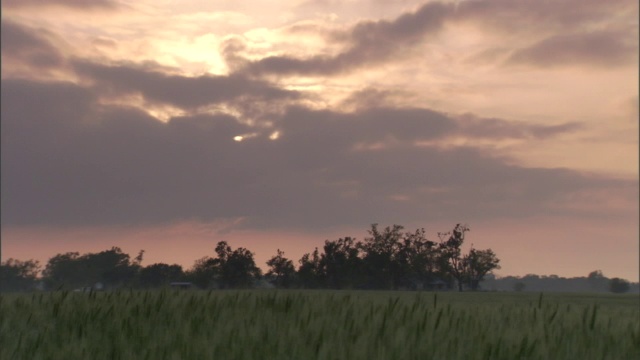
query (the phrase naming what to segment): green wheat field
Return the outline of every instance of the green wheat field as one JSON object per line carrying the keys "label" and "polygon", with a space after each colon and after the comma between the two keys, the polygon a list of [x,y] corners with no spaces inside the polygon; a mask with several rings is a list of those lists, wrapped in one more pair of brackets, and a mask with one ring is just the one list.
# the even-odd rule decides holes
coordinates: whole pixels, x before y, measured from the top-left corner
{"label": "green wheat field", "polygon": [[640,359],[640,299],[638,295],[499,293],[404,292],[279,290],[203,291],[156,290],[79,293],[64,292],[0,295],[0,359],[353,359]]}

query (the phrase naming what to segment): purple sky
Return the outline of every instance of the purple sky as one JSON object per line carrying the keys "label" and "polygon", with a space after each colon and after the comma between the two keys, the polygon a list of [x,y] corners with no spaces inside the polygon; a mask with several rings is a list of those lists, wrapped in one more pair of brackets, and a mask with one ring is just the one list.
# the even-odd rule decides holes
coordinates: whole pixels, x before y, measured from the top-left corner
{"label": "purple sky", "polygon": [[410,230],[424,226],[433,238],[462,221],[472,228],[468,241],[478,248],[492,248],[503,261],[499,275],[550,274],[582,277],[599,268],[607,275],[638,281],[638,2],[634,0],[541,0],[413,1],[406,0],[226,1],[6,0],[2,2],[2,175],[2,258],[38,258],[43,263],[58,252],[97,251],[117,245],[134,255],[140,248],[147,250],[146,264],[161,261],[191,266],[196,258],[212,254],[217,240],[252,249],[262,263],[279,248],[295,260],[327,239],[345,236],[364,237],[370,223],[405,225]]}

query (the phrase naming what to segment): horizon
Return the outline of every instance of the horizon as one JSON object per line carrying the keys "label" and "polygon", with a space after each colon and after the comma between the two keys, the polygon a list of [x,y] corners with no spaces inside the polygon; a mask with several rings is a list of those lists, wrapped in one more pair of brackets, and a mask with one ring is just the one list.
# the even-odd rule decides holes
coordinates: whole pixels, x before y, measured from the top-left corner
{"label": "horizon", "polygon": [[44,267],[49,257],[69,251],[94,252],[118,246],[131,255],[144,248],[146,261],[180,263],[187,270],[199,257],[212,255],[216,241],[255,251],[259,267],[280,248],[296,265],[300,256],[327,241],[350,235],[362,241],[371,223],[404,225],[406,232],[425,227],[429,239],[461,222],[471,227],[465,247],[491,248],[502,262],[497,274],[553,274],[563,277],[585,276],[595,270],[634,282],[640,281],[640,250],[638,1],[569,0],[554,2],[493,0],[391,1],[369,0],[206,1],[60,0],[46,1],[7,0],[2,2],[1,183],[1,259],[38,259]]}
{"label": "horizon", "polygon": [[[256,234],[245,234],[239,237],[224,235],[215,240],[199,238],[197,242],[203,247],[192,249],[189,253],[174,257],[167,253],[159,254],[157,250],[165,247],[157,247],[150,250],[139,246],[151,243],[145,239],[155,234],[138,234],[137,239],[133,241],[120,241],[106,246],[81,241],[66,241],[68,249],[45,255],[45,251],[37,252],[40,256],[36,258],[25,256],[34,250],[28,250],[22,253],[16,250],[16,254],[22,254],[24,258],[14,257],[18,260],[36,260],[40,262],[40,271],[44,270],[48,260],[56,255],[71,252],[77,252],[81,255],[109,250],[113,247],[118,247],[132,259],[137,255],[140,250],[145,250],[141,266],[148,266],[156,263],[175,264],[180,265],[184,271],[191,269],[196,261],[204,257],[215,257],[214,248],[218,241],[227,241],[233,249],[244,247],[254,253],[256,264],[264,273],[268,268],[265,262],[275,254],[278,249],[284,251],[284,256],[293,261],[294,267],[298,268],[300,259],[304,253],[312,253],[316,246],[321,253],[325,240],[334,240],[345,237],[350,236],[358,241],[364,240],[366,231],[362,231],[362,236],[347,234],[339,236],[327,237],[314,243],[296,243],[294,239],[298,237],[298,234],[288,234],[285,242],[281,240],[281,244],[292,243],[296,245],[293,250],[276,246],[279,242],[273,241],[263,245],[246,239]],[[551,270],[546,271],[542,265],[536,271],[526,271],[519,273],[506,273],[502,268],[490,271],[497,279],[511,276],[522,277],[529,275],[548,276],[558,276],[562,278],[573,278],[586,277],[592,271],[600,270],[606,278],[623,278],[635,284],[640,282],[632,277],[626,277],[613,274],[606,269],[594,268],[584,273],[575,272],[571,273],[555,273]],[[462,246],[463,252],[468,252],[472,245],[477,249],[484,249],[481,242],[473,242],[473,231]],[[428,231],[427,236],[429,240],[439,242],[435,232],[430,236]],[[506,260],[498,253],[498,257],[502,266]],[[403,232],[412,232],[414,229],[404,227]],[[510,259],[506,259],[507,264],[511,263]],[[83,232],[74,232],[77,236]],[[387,223],[379,225],[386,227]],[[309,245],[305,249],[303,244]],[[25,248],[31,248],[28,244]],[[3,261],[8,260],[4,256]],[[273,251],[268,250],[273,247]],[[257,246],[258,250],[253,249]]]}

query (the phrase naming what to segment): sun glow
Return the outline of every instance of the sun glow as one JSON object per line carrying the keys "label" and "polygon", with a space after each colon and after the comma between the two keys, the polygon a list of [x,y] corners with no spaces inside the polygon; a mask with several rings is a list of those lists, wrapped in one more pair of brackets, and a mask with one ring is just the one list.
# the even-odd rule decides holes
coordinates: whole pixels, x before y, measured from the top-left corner
{"label": "sun glow", "polygon": [[233,138],[235,142],[240,142],[246,139],[258,137],[259,134],[255,132],[253,133],[249,133],[238,135]]}

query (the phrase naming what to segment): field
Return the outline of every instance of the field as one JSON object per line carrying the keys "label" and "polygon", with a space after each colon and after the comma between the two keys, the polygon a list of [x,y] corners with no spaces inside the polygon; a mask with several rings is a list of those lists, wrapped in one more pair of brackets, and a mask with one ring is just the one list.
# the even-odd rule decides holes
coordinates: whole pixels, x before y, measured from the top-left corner
{"label": "field", "polygon": [[3,294],[0,298],[0,359],[369,359],[640,359],[640,299],[637,295],[490,293],[322,291],[281,291],[269,290],[225,291],[130,291],[91,293],[68,293]]}

